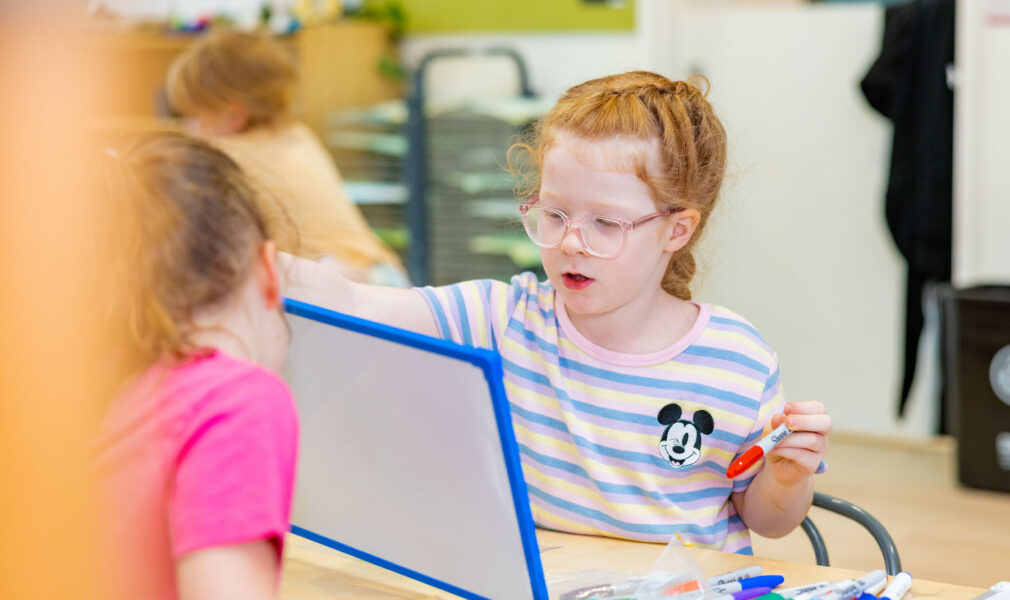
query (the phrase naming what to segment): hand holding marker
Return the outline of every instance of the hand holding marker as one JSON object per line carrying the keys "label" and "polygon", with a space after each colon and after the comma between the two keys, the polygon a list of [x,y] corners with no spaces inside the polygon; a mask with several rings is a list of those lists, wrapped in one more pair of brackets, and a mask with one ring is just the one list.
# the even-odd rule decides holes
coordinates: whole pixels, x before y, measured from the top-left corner
{"label": "hand holding marker", "polygon": [[748,469],[769,452],[790,434],[793,431],[787,426],[785,420],[783,423],[776,428],[748,450],[729,466],[726,472],[727,478],[734,478]]}

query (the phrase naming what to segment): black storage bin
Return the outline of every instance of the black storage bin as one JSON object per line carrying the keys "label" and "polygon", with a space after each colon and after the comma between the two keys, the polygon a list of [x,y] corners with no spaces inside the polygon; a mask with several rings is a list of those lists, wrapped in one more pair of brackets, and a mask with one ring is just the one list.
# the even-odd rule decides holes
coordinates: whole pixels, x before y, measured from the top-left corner
{"label": "black storage bin", "polygon": [[947,391],[952,429],[958,440],[958,477],[961,483],[971,487],[1010,492],[1010,285],[990,285],[950,291],[946,296],[944,311],[946,341]]}

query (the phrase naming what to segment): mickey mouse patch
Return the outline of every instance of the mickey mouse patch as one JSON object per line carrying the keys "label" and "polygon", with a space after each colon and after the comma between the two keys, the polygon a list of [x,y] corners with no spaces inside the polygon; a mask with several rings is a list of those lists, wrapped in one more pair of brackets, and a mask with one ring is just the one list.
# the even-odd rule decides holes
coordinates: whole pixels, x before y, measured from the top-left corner
{"label": "mickey mouse patch", "polygon": [[714,431],[714,421],[710,413],[704,410],[700,410],[695,412],[691,421],[681,419],[682,409],[677,403],[670,403],[662,408],[658,415],[659,424],[667,425],[659,444],[659,455],[675,469],[680,469],[693,464],[698,461],[701,455],[702,441],[702,434],[708,435]]}

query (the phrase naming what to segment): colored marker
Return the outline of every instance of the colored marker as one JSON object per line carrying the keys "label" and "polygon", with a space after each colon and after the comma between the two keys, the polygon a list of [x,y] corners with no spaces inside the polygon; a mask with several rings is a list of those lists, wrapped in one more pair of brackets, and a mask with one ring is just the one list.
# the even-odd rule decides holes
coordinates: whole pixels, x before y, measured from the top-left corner
{"label": "colored marker", "polygon": [[790,588],[783,589],[777,592],[780,595],[786,598],[792,598],[799,595],[826,588],[833,585],[835,582],[827,581]]}
{"label": "colored marker", "polygon": [[[756,565],[736,570],[712,577],[706,580],[707,586],[717,586],[759,576],[762,571],[762,567]],[[663,595],[674,595],[694,591],[700,589],[700,583],[696,580],[690,580],[667,588],[663,591]]]}
{"label": "colored marker", "polygon": [[[710,596],[704,596],[704,600],[751,600],[760,596],[765,596],[771,589],[767,587],[755,587],[738,591],[728,594],[722,594]],[[702,596],[691,593],[686,594],[668,595],[665,594],[657,595],[652,594],[638,595],[616,598],[607,597],[606,600],[682,600],[685,598],[701,598]]]}
{"label": "colored marker", "polygon": [[[847,580],[833,581],[827,581],[800,587],[781,590],[779,593],[786,598],[790,598],[793,600],[818,597],[820,592],[830,592],[830,588],[836,587],[856,581],[852,579]],[[886,584],[886,578],[878,583],[866,589],[857,600],[877,600],[876,593],[882,590]]]}
{"label": "colored marker", "polygon": [[901,600],[911,586],[912,579],[909,573],[903,571],[893,577],[890,583],[889,583],[880,597],[881,600]]}
{"label": "colored marker", "polygon": [[711,591],[720,594],[731,593],[742,590],[758,587],[776,588],[784,582],[784,577],[780,575],[763,575],[739,580],[725,584],[717,585],[712,586]]}
{"label": "colored marker", "polygon": [[784,422],[760,440],[730,465],[726,472],[726,477],[732,479],[745,471],[762,458],[783,440],[792,432]]}
{"label": "colored marker", "polygon": [[[861,578],[842,582],[833,587],[820,591],[810,593],[810,599],[817,598],[827,600],[840,600],[858,598],[867,590],[878,584],[882,581],[886,581],[886,574],[884,570],[878,569],[869,573]],[[808,597],[805,595],[800,598]]]}
{"label": "colored marker", "polygon": [[726,596],[732,597],[733,600],[748,600],[762,596],[770,593],[771,588],[767,586],[757,586],[748,588],[726,595],[716,596],[719,598],[723,598]]}
{"label": "colored marker", "polygon": [[1010,583],[1006,582],[998,582],[990,587],[990,589],[982,594],[972,599],[973,600],[1005,600],[1010,597]]}
{"label": "colored marker", "polygon": [[885,579],[879,583],[867,589],[866,592],[871,594],[875,596],[884,589],[887,583],[886,576]]}
{"label": "colored marker", "polygon": [[596,598],[606,598],[610,599],[620,595],[634,594],[647,585],[659,587],[678,584],[692,577],[689,573],[679,573],[670,575],[660,575],[649,578],[632,579],[627,581],[591,586],[570,591],[561,595],[559,600],[588,600]]}
{"label": "colored marker", "polygon": [[879,600],[876,594],[885,588],[886,582],[886,578],[885,580],[865,590],[861,596],[859,596],[858,600]]}
{"label": "colored marker", "polygon": [[711,577],[706,582],[711,586],[716,586],[733,582],[740,581],[747,579],[752,579],[761,575],[764,569],[760,566],[754,565]]}

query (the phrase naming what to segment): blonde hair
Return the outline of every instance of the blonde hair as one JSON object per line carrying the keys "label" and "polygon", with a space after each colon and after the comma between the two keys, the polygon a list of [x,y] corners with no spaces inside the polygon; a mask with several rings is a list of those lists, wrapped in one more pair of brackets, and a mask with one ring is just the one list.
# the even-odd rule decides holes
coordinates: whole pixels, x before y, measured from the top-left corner
{"label": "blonde hair", "polygon": [[170,104],[183,115],[220,114],[237,101],[248,113],[247,128],[279,124],[289,118],[297,79],[297,68],[291,53],[268,35],[224,29],[213,31],[199,39],[174,61],[167,76],[166,90]]}
{"label": "blonde hair", "polygon": [[509,169],[520,178],[516,190],[522,199],[538,194],[544,155],[559,135],[569,135],[581,140],[594,141],[621,138],[658,143],[660,166],[657,173],[646,169],[645,157],[637,157],[636,173],[651,189],[654,201],[661,205],[696,209],[701,216],[691,240],[672,256],[663,277],[662,288],[677,298],[691,299],[689,284],[696,271],[696,263],[692,252],[716,203],[725,172],[726,158],[726,134],[707,98],[708,80],[697,75],[686,81],[672,81],[656,73],[636,71],[591,80],[568,89],[551,110],[537,125],[527,139],[514,144],[509,151]]}
{"label": "blonde hair", "polygon": [[194,318],[197,311],[223,305],[250,275],[260,246],[271,237],[271,229],[260,207],[258,193],[235,162],[219,150],[200,140],[178,133],[160,133],[142,137],[127,150],[108,160],[108,200],[124,218],[109,244],[109,285],[113,288],[109,319],[129,343],[118,371],[126,377],[159,360],[172,362],[184,360],[198,350],[190,338],[195,331]]}

